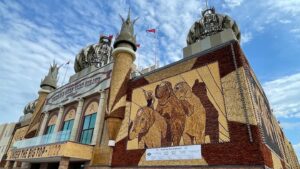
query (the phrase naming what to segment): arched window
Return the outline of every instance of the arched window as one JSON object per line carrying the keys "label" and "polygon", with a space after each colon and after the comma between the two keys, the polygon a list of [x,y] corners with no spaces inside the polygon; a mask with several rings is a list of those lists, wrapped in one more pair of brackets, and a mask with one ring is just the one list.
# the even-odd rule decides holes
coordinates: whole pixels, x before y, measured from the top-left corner
{"label": "arched window", "polygon": [[94,102],[90,103],[85,111],[84,115],[84,119],[82,129],[80,140],[80,143],[85,144],[89,144],[91,143],[94,129],[97,112],[98,107],[98,103],[97,102]]}
{"label": "arched window", "polygon": [[63,126],[61,130],[61,134],[60,141],[65,141],[69,140],[72,128],[73,128],[73,125],[76,112],[75,109],[71,109],[71,110],[67,112],[64,118],[64,121]]}
{"label": "arched window", "polygon": [[57,115],[52,115],[49,121],[48,122],[47,129],[45,134],[50,134],[54,132],[54,130],[57,118]]}
{"label": "arched window", "polygon": [[65,131],[72,130],[74,121],[75,115],[76,114],[75,109],[71,109],[71,110],[67,112],[64,119],[64,123],[63,126],[62,131]]}

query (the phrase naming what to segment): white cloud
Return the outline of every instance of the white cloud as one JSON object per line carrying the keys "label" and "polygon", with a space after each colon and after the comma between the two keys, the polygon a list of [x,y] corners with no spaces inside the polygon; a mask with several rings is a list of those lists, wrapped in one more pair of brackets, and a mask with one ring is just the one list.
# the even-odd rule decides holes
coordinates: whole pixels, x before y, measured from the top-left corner
{"label": "white cloud", "polygon": [[294,16],[299,13],[300,13],[300,7],[299,9],[300,3],[300,1],[298,0],[287,0],[283,1],[273,0],[268,0],[266,4],[266,6],[270,6],[268,7],[275,10],[278,10],[278,14],[286,14],[286,13],[290,15],[290,16]]}
{"label": "white cloud", "polygon": [[300,73],[299,73],[288,76],[282,77],[278,79],[264,83],[263,86],[265,90],[274,111],[274,114],[278,117],[286,117],[284,118],[293,117],[300,118],[300,98],[299,100],[300,92]]}
{"label": "white cloud", "polygon": [[247,32],[245,33],[241,33],[241,43],[242,45],[247,43],[251,41],[253,38],[253,36],[251,32]]}
{"label": "white cloud", "polygon": [[288,24],[293,22],[292,21],[287,19],[279,19],[279,22],[284,24]]}
{"label": "white cloud", "polygon": [[296,29],[291,29],[290,32],[293,33],[300,33],[300,28],[294,28]]}
{"label": "white cloud", "polygon": [[298,157],[298,161],[300,157],[300,143],[293,145],[295,151]]}
{"label": "white cloud", "polygon": [[237,7],[241,5],[242,4],[244,0],[224,0],[225,4],[224,5],[232,9]]}

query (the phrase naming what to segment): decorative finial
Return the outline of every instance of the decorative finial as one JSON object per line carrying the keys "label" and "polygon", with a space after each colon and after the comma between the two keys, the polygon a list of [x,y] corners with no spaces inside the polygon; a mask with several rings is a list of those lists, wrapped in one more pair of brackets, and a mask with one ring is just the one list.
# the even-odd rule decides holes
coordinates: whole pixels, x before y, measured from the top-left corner
{"label": "decorative finial", "polygon": [[130,21],[131,10],[130,7],[129,7],[127,19],[127,21]]}
{"label": "decorative finial", "polygon": [[57,77],[59,68],[57,64],[53,60],[53,65],[50,65],[50,66],[47,76],[45,76],[45,77],[42,81],[40,85],[41,88],[51,90],[51,91],[55,89],[56,89],[57,85],[58,78]]}
{"label": "decorative finial", "polygon": [[134,24],[137,20],[139,18],[137,18],[132,21],[131,21],[130,17],[131,15],[131,11],[129,7],[128,14],[126,21],[120,14],[121,21],[122,19],[122,24],[120,32],[118,36],[117,36],[113,46],[116,48],[121,44],[126,44],[126,43],[130,45],[135,52],[137,48],[136,45],[136,39],[134,33]]}

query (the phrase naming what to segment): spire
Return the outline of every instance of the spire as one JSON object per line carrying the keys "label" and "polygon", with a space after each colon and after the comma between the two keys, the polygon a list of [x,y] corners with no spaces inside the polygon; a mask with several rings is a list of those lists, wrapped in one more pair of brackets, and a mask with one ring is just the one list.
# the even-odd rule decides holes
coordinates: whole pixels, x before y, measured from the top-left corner
{"label": "spire", "polygon": [[130,22],[130,18],[131,12],[130,6],[129,8],[127,18],[127,22]]}
{"label": "spire", "polygon": [[57,64],[53,60],[53,65],[50,65],[49,72],[48,70],[48,75],[46,76],[45,77],[41,82],[40,87],[43,89],[49,90],[51,91],[55,89],[56,89],[57,85],[57,81],[58,81],[57,77],[59,68]]}
{"label": "spire", "polygon": [[132,21],[131,20],[131,11],[129,7],[128,14],[126,21],[120,14],[121,21],[122,19],[122,24],[120,32],[118,36],[117,36],[113,46],[116,48],[121,44],[126,45],[126,44],[131,46],[134,51],[136,51],[137,47],[136,46],[136,38],[134,32],[134,24],[138,18],[137,18]]}

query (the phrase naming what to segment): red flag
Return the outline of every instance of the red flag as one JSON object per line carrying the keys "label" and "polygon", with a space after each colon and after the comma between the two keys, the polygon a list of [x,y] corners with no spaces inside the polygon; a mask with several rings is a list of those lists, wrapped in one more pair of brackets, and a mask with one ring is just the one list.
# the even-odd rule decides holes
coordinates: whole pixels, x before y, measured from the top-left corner
{"label": "red flag", "polygon": [[155,33],[156,31],[156,29],[149,29],[145,31],[148,32]]}
{"label": "red flag", "polygon": [[137,46],[139,49],[140,45],[141,44],[136,44],[136,48]]}
{"label": "red flag", "polygon": [[113,37],[113,35],[109,35],[108,38],[111,40]]}

